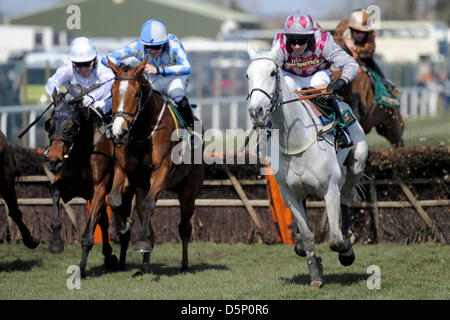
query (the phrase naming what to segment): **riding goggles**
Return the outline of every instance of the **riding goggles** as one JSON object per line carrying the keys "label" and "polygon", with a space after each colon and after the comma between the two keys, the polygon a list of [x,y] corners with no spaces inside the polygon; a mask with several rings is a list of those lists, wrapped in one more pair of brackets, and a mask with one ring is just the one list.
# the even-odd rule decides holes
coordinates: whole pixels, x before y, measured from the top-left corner
{"label": "riding goggles", "polygon": [[145,50],[149,50],[156,51],[162,49],[163,45],[163,44],[159,45],[150,46],[152,45],[146,45],[144,46]]}
{"label": "riding goggles", "polygon": [[95,59],[90,61],[84,62],[73,62],[73,66],[76,68],[86,67],[90,67],[94,65],[94,61]]}
{"label": "riding goggles", "polygon": [[287,38],[287,40],[288,44],[294,46],[298,44],[300,46],[304,45],[305,44],[309,41],[310,37],[303,37],[301,38]]}

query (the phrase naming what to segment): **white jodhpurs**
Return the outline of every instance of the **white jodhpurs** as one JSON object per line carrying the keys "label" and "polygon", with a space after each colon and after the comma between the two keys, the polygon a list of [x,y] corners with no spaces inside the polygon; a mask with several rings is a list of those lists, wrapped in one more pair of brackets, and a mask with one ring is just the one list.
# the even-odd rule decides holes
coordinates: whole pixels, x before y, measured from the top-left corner
{"label": "white jodhpurs", "polygon": [[288,87],[294,90],[300,90],[304,88],[312,87],[315,88],[323,86],[327,86],[330,82],[330,76],[333,74],[327,69],[323,70],[317,72],[311,76],[305,77],[298,76],[288,72],[282,71],[282,75]]}
{"label": "white jodhpurs", "polygon": [[148,74],[146,75],[153,89],[158,91],[163,94],[168,96],[176,102],[178,102],[186,95],[185,90],[186,86],[186,82],[188,78],[187,76],[166,76],[164,77],[160,75],[150,75]]}

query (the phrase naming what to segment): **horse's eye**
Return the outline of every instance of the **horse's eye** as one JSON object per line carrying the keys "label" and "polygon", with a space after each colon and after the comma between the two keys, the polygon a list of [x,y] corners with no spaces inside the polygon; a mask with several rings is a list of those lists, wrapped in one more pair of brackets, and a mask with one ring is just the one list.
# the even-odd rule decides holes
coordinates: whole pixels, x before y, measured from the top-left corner
{"label": "horse's eye", "polygon": [[78,131],[79,127],[79,124],[78,123],[71,120],[70,121],[70,129],[74,131]]}
{"label": "horse's eye", "polygon": [[276,75],[276,71],[272,71],[270,75],[272,77],[274,77]]}
{"label": "horse's eye", "polygon": [[249,78],[247,72],[245,75],[247,79]]}
{"label": "horse's eye", "polygon": [[52,119],[47,119],[45,122],[45,129],[48,133],[49,132],[51,131],[53,126]]}

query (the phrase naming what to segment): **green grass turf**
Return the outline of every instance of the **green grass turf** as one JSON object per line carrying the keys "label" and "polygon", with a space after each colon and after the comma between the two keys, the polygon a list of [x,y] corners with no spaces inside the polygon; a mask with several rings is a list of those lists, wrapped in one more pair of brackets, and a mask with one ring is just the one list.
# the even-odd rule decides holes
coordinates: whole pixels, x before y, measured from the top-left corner
{"label": "green grass turf", "polygon": [[[66,245],[64,252],[59,255],[50,254],[47,244],[41,244],[36,250],[29,250],[21,244],[0,244],[0,299],[190,299],[234,300],[239,299],[291,299],[295,300],[308,299],[450,299],[450,272],[448,268],[450,260],[450,246],[430,243],[407,245],[397,244],[355,245],[356,261],[351,267],[344,267],[339,264],[337,256],[326,244],[316,245],[316,252],[323,260],[325,286],[320,290],[312,290],[309,285],[309,275],[305,258],[297,257],[291,245],[235,244],[222,244],[195,242],[190,244],[190,272],[185,274],[179,273],[181,257],[181,243],[169,243],[156,245],[151,257],[152,273],[132,279],[133,273],[138,270],[142,255],[129,250],[126,270],[122,272],[107,273],[103,271],[103,259],[100,245],[95,245],[89,257],[86,280],[81,280],[81,289],[68,290],[66,283],[71,274],[65,272],[69,265],[79,265],[81,254],[81,245]],[[368,277],[367,268],[372,265],[378,266],[381,271],[381,289],[368,289],[367,282]],[[117,255],[119,247],[115,244],[114,251]]]}

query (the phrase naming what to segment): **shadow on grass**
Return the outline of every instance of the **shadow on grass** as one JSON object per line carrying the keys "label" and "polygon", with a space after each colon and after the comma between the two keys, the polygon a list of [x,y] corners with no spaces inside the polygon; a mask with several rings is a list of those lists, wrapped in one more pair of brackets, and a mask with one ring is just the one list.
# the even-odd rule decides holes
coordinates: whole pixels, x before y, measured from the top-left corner
{"label": "shadow on grass", "polygon": [[32,268],[36,266],[40,266],[42,262],[41,260],[30,260],[26,261],[18,259],[14,260],[16,261],[10,262],[0,262],[0,272],[5,272],[24,271],[28,271],[32,269]]}
{"label": "shadow on grass", "polygon": [[[154,263],[153,265],[151,262],[149,274],[158,276],[154,281],[159,281],[159,276],[174,276],[182,274],[181,270],[181,265],[176,267],[172,266],[168,266],[163,264]],[[228,266],[222,265],[215,265],[204,263],[190,265],[190,270],[184,273],[194,274],[205,271],[210,270],[221,270],[219,271],[229,270]],[[99,265],[89,268],[88,264],[87,273],[87,277],[99,277],[107,273],[111,273],[111,271],[107,271],[105,270],[104,265]],[[124,270],[112,271],[113,272],[131,272],[130,277],[136,272],[140,270],[141,264],[135,263],[127,263]]]}
{"label": "shadow on grass", "polygon": [[[362,281],[366,281],[369,275],[362,273],[340,273],[338,274],[324,274],[324,284],[338,284],[344,286],[350,286],[354,284]],[[292,278],[281,278],[281,280],[288,284],[306,285],[309,286],[310,284],[310,278],[309,274],[300,274],[302,275],[297,275]]]}

